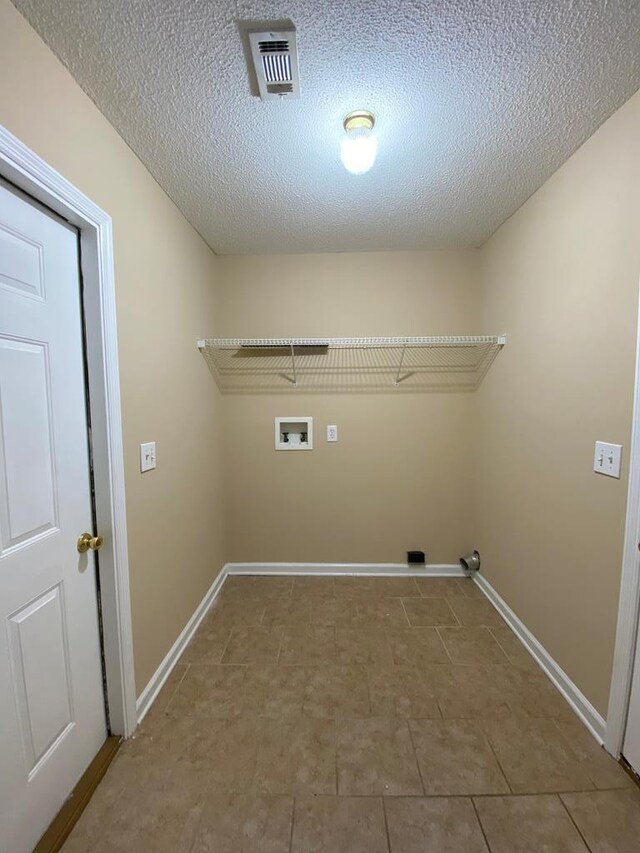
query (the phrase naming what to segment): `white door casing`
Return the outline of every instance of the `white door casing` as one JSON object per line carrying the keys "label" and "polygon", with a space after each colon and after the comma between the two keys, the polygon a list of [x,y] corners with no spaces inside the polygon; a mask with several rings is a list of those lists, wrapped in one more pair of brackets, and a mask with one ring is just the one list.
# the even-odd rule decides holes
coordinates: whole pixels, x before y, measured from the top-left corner
{"label": "white door casing", "polygon": [[637,643],[629,704],[622,754],[638,775],[640,775],[640,637]]}
{"label": "white door casing", "polygon": [[76,538],[92,528],[77,231],[0,184],[0,617],[2,624],[0,632],[0,849],[18,853],[31,850],[105,739],[106,731],[98,623],[94,554],[77,554]]}
{"label": "white door casing", "polygon": [[102,608],[103,648],[111,733],[129,737],[136,728],[137,720],[129,580],[126,508],[115,294],[112,221],[107,213],[4,127],[0,124],[0,175],[79,229],[85,317],[87,370],[89,384],[94,475],[94,498],[98,527],[105,540],[101,550],[99,567]]}
{"label": "white door casing", "polygon": [[[629,470],[628,490],[616,637],[604,745],[608,752],[616,758],[622,754],[629,714],[635,656],[637,665],[636,649],[640,639],[638,632],[638,618],[640,614],[640,398],[640,322],[636,324],[636,356]],[[635,319],[640,318],[640,291],[639,287],[639,309]]]}

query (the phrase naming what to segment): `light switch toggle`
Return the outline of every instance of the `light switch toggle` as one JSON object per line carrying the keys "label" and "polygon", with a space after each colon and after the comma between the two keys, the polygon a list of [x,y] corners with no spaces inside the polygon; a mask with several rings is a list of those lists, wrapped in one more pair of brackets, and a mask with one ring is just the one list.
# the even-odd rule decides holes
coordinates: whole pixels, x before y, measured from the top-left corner
{"label": "light switch toggle", "polygon": [[148,442],[140,445],[140,471],[143,473],[156,468],[156,442]]}
{"label": "light switch toggle", "polygon": [[621,474],[621,463],[622,445],[596,441],[595,447],[594,466],[594,471],[609,477],[620,478]]}

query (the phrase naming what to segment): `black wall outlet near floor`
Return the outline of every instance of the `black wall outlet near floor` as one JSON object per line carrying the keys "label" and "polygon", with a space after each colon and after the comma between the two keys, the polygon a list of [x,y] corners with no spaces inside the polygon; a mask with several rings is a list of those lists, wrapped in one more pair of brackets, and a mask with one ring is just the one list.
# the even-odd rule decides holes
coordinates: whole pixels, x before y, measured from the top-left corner
{"label": "black wall outlet near floor", "polygon": [[421,551],[407,551],[407,563],[410,564],[424,565],[426,562],[426,557],[425,552]]}

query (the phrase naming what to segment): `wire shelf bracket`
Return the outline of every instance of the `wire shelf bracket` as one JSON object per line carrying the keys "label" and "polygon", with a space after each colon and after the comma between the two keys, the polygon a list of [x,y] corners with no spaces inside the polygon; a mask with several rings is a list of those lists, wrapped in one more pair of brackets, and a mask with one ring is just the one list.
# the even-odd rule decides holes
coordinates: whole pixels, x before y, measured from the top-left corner
{"label": "wire shelf bracket", "polygon": [[198,340],[197,344],[223,393],[265,393],[302,391],[312,393],[332,393],[398,391],[475,391],[498,354],[506,344],[506,335],[480,336],[330,338],[215,338]]}

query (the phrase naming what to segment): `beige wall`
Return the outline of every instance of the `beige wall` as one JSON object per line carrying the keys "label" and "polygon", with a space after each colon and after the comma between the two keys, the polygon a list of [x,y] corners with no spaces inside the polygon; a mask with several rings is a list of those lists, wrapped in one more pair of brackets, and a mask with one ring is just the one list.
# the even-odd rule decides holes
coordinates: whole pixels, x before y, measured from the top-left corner
{"label": "beige wall", "polygon": [[[341,562],[403,562],[407,549],[425,549],[431,562],[454,562],[469,542],[472,481],[472,394],[404,394],[391,392],[379,394],[227,396],[223,398],[228,559],[232,561]],[[408,252],[220,258],[216,335],[232,337],[414,335],[474,333],[479,311],[476,252]],[[312,415],[316,434],[312,453],[286,453],[274,451],[274,416]],[[338,444],[326,443],[326,425],[336,423],[340,431]]]}
{"label": "beige wall", "polygon": [[[224,562],[218,437],[219,401],[213,380],[195,346],[195,339],[209,333],[207,317],[213,317],[213,282],[216,276],[215,257],[101,114],[8,1],[0,0],[0,123],[28,145],[113,217],[125,458],[136,681],[139,693],[175,640]],[[138,446],[141,441],[157,440],[158,469],[143,476],[139,473]]]}
{"label": "beige wall", "polygon": [[[640,253],[640,92],[616,113],[482,248],[484,332],[507,331],[508,347],[490,371],[477,397],[479,429],[475,535],[488,579],[595,706],[606,716],[617,614],[629,451]],[[624,477],[619,481],[592,473],[594,443],[597,439],[624,444]]]}

